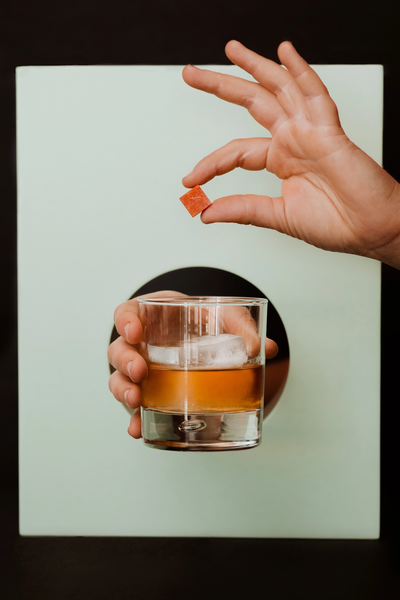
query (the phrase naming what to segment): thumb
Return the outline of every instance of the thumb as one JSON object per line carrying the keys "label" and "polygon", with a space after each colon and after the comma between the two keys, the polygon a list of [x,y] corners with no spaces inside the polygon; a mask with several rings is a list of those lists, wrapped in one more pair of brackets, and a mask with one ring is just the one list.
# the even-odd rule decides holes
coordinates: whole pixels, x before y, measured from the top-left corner
{"label": "thumb", "polygon": [[277,230],[282,233],[288,233],[288,229],[285,214],[283,197],[278,197],[272,198],[268,196],[250,195],[234,195],[217,199],[207,208],[201,213],[201,219],[203,223],[208,224],[218,222],[228,222],[248,225],[248,224]]}

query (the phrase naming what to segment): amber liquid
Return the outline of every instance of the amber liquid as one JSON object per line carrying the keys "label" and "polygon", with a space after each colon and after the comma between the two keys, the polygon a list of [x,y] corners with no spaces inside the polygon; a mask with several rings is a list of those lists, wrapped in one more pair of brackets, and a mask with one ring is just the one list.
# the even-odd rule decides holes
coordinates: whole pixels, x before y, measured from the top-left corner
{"label": "amber liquid", "polygon": [[199,413],[212,413],[245,412],[260,409],[263,397],[264,381],[264,370],[262,365],[252,365],[237,369],[213,370],[172,370],[164,366],[154,364],[149,366],[149,375],[142,383],[142,403],[144,407],[169,412],[184,413],[188,412]]}

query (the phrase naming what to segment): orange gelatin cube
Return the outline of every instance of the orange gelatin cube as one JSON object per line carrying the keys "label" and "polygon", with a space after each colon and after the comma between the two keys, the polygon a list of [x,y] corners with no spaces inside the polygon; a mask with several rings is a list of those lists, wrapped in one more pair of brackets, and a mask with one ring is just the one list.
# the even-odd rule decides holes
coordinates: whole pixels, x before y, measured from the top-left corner
{"label": "orange gelatin cube", "polygon": [[199,185],[197,185],[190,190],[180,198],[181,201],[193,218],[200,213],[206,208],[211,205],[210,201]]}

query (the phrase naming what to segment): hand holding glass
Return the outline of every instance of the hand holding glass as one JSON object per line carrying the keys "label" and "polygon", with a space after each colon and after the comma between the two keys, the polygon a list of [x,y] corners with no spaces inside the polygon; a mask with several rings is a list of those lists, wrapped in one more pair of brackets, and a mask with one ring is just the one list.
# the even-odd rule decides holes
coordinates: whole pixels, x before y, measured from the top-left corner
{"label": "hand holding glass", "polygon": [[148,367],[148,376],[142,381],[142,433],[145,444],[157,448],[175,450],[206,451],[242,449],[257,446],[261,441],[261,431],[264,389],[266,319],[267,299],[254,298],[192,297],[151,298],[139,298],[139,317],[143,327],[143,334],[138,351],[146,360]]}

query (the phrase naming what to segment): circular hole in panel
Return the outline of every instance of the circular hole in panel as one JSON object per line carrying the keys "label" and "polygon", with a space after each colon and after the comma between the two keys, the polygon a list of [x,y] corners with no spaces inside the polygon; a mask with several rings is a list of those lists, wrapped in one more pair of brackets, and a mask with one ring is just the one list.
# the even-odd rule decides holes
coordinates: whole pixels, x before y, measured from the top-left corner
{"label": "circular hole in panel", "polygon": [[[249,281],[231,272],[211,267],[186,267],[165,273],[153,279],[134,292],[130,299],[141,295],[163,290],[174,290],[192,296],[226,296],[257,297],[269,299],[267,318],[267,335],[277,343],[279,347],[278,355],[274,358],[266,361],[264,411],[264,419],[268,416],[276,405],[283,391],[287,379],[289,368],[289,344],[285,328],[277,310],[267,296]],[[114,327],[111,334],[110,343],[120,336]],[[110,365],[111,374],[115,369]]]}

